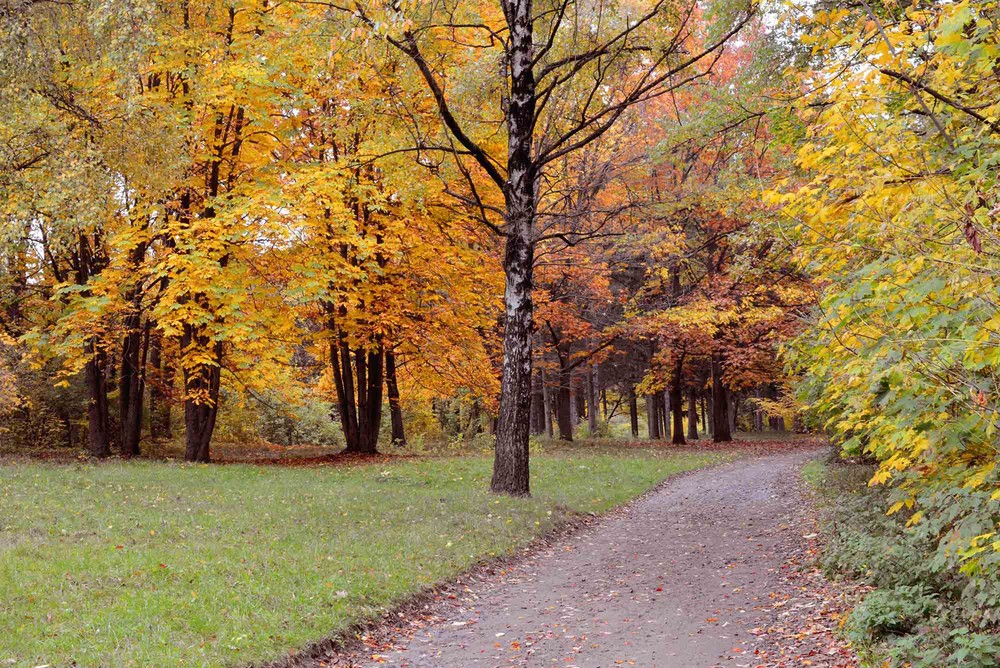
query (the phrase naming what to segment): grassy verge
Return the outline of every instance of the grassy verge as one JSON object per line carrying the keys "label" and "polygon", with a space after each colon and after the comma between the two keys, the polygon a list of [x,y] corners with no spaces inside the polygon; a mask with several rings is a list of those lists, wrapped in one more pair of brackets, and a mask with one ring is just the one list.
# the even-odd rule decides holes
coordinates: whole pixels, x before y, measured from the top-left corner
{"label": "grassy verge", "polygon": [[[1000,663],[1000,572],[963,573],[952,566],[950,557],[942,551],[940,539],[950,528],[948,516],[907,526],[908,512],[887,516],[889,489],[867,486],[874,468],[864,465],[814,461],[805,466],[802,475],[822,501],[822,530],[827,539],[821,564],[828,575],[846,577],[874,588],[847,618],[843,631],[866,667],[955,668],[996,668]],[[989,509],[983,508],[984,525],[988,525]]]}
{"label": "grassy verge", "polygon": [[505,499],[488,495],[488,457],[423,458],[382,465],[303,468],[240,465],[210,466],[147,462],[63,465],[20,462],[0,466],[0,666],[221,666],[273,659],[371,616],[426,587],[457,574],[485,557],[506,553],[554,527],[571,512],[603,512],[647,490],[671,474],[718,462],[719,455],[632,448],[625,451],[606,449],[539,455],[532,460],[533,499]]}

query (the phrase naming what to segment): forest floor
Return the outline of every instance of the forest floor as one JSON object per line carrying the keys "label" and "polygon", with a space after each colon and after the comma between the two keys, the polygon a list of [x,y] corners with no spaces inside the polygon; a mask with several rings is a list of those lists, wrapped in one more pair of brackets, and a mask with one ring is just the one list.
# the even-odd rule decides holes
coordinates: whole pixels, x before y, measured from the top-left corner
{"label": "forest floor", "polygon": [[803,490],[801,468],[822,452],[813,447],[786,449],[762,442],[756,457],[674,478],[630,506],[595,522],[591,527],[531,552],[507,567],[473,573],[412,608],[369,629],[349,651],[295,662],[300,666],[379,666],[453,668],[502,668],[526,666],[683,668],[734,667],[794,667],[845,668],[857,665],[849,648],[837,637],[836,627],[858,593],[843,585],[831,586],[813,566],[818,548],[811,497]]}

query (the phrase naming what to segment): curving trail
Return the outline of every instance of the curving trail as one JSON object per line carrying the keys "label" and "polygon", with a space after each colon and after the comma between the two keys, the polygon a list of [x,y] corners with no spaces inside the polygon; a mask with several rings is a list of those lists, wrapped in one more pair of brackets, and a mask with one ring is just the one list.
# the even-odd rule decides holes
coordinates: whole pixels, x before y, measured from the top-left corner
{"label": "curving trail", "polygon": [[[391,639],[392,648],[363,661],[360,665],[439,668],[505,668],[522,666],[684,668],[744,666],[846,666],[852,663],[829,647],[807,648],[808,663],[776,649],[777,635],[806,624],[818,604],[788,584],[786,559],[811,536],[807,502],[801,491],[799,468],[818,453],[811,449],[761,456],[681,476],[627,509],[524,560],[498,580],[477,583],[461,591],[429,625],[418,626]],[[355,665],[355,659],[326,665]]]}

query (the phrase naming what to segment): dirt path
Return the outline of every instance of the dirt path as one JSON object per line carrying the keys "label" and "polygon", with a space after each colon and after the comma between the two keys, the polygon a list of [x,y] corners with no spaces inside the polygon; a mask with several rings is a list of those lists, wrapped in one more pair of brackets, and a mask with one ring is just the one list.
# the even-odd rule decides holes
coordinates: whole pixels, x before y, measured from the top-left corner
{"label": "dirt path", "polygon": [[795,627],[817,617],[816,602],[793,591],[810,588],[788,584],[788,556],[812,537],[805,500],[801,492],[799,469],[817,451],[803,450],[755,458],[682,476],[624,512],[534,555],[494,581],[478,583],[458,593],[430,624],[413,628],[392,640],[392,649],[370,654],[361,665],[439,668],[542,666],[677,668],[705,668],[717,666],[844,666],[843,658],[826,659],[839,650],[833,646],[806,648],[804,656],[814,657],[806,663],[766,644],[778,642],[781,631],[798,638]]}

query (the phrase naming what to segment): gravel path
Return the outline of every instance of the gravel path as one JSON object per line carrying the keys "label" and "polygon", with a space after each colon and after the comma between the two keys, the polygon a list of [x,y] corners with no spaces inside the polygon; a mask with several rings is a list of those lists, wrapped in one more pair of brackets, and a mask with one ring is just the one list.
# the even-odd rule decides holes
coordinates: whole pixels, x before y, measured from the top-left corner
{"label": "gravel path", "polygon": [[681,476],[625,511],[531,556],[499,579],[467,587],[434,622],[393,640],[394,648],[364,665],[439,668],[506,668],[519,666],[697,668],[762,665],[754,652],[762,628],[775,621],[775,609],[789,602],[773,603],[783,585],[782,567],[793,545],[802,543],[802,534],[810,530],[799,475],[800,466],[817,453],[813,450],[800,450],[750,459]]}

